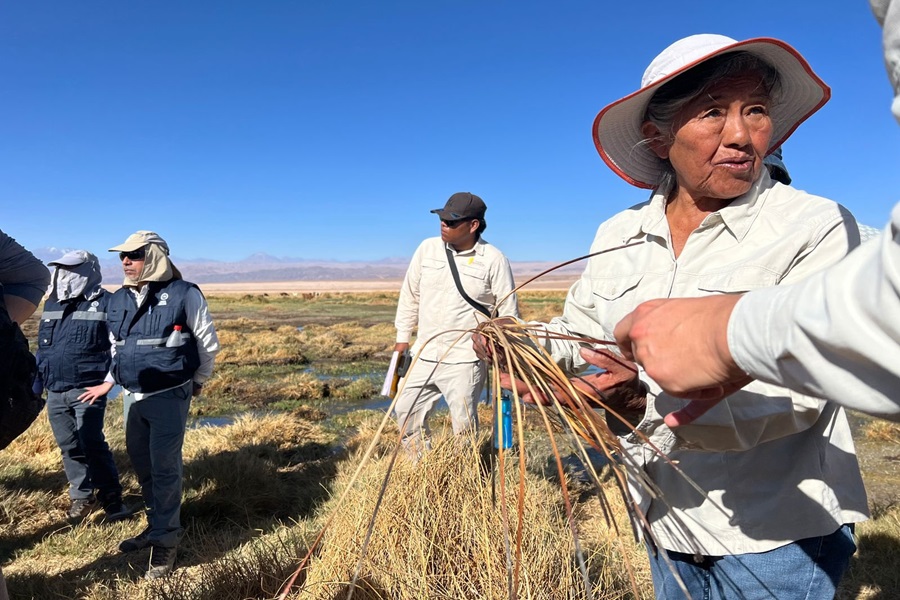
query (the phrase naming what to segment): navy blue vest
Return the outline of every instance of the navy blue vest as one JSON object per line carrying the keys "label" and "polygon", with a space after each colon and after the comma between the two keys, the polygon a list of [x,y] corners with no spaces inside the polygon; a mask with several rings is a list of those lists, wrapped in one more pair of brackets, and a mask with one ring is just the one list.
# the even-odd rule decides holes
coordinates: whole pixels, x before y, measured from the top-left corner
{"label": "navy blue vest", "polygon": [[45,302],[38,331],[38,369],[45,387],[54,392],[63,392],[73,389],[101,384],[109,370],[110,362],[110,344],[106,320],[110,295],[103,290],[100,295],[91,301],[81,297],[63,302],[51,298]]}
{"label": "navy blue vest", "polygon": [[[179,279],[174,279],[164,283],[150,282],[146,300],[138,309],[133,292],[126,288],[121,288],[112,295],[108,308],[108,326],[116,341],[116,353],[112,362],[112,371],[115,381],[131,392],[149,393],[175,387],[191,380],[199,365],[199,356],[195,339],[188,325],[185,304],[186,295],[195,285]],[[183,346],[169,348],[164,345],[175,325],[182,325]]]}

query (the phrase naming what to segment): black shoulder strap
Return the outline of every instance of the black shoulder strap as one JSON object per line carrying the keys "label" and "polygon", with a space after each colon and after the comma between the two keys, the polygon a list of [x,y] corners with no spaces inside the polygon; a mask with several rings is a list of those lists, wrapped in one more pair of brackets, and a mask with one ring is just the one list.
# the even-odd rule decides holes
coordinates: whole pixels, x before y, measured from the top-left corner
{"label": "black shoulder strap", "polygon": [[469,297],[462,286],[459,276],[458,271],[451,249],[445,245],[445,249],[450,269],[457,288],[463,299],[465,300],[477,310],[490,318],[491,312],[483,305]]}

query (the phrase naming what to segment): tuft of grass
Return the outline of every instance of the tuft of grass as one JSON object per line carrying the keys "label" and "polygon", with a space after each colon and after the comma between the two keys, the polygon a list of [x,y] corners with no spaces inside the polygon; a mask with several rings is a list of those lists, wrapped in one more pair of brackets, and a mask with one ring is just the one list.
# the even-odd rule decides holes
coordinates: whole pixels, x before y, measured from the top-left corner
{"label": "tuft of grass", "polygon": [[895,444],[900,444],[900,423],[891,422],[880,420],[872,420],[865,425],[862,432],[864,437],[869,440],[884,442]]}
{"label": "tuft of grass", "polygon": [[372,380],[368,378],[359,378],[346,382],[346,385],[332,385],[330,397],[340,400],[361,400],[377,396],[380,390]]}
{"label": "tuft of grass", "polygon": [[[404,460],[395,464],[378,514],[371,520],[389,465],[388,448],[383,446],[339,507],[333,499],[322,511],[335,515],[319,549],[308,566],[302,588],[289,597],[324,599],[345,597],[360,561],[354,598],[510,598],[508,567],[511,558],[504,553],[504,528],[500,505],[503,501],[513,511],[518,500],[513,493],[500,499],[487,452],[488,439],[485,433],[476,441],[444,436],[416,465]],[[629,595],[630,582],[617,564],[616,554],[608,555],[609,547],[618,547],[601,519],[592,519],[589,501],[574,516],[593,545],[589,560],[597,583],[592,591],[585,590],[574,556],[575,548],[557,485],[534,474],[528,476],[524,490],[528,512],[522,530],[521,583],[518,592],[520,598],[621,598]],[[350,463],[345,463],[336,482],[336,496],[350,479]],[[507,490],[515,490],[516,469],[506,469]],[[362,548],[368,528],[372,527],[367,548]],[[649,585],[649,573],[645,572],[642,580]]]}
{"label": "tuft of grass", "polygon": [[281,379],[272,386],[277,392],[278,396],[291,400],[320,399],[324,397],[326,387],[323,381],[309,373],[296,373],[287,375]]}

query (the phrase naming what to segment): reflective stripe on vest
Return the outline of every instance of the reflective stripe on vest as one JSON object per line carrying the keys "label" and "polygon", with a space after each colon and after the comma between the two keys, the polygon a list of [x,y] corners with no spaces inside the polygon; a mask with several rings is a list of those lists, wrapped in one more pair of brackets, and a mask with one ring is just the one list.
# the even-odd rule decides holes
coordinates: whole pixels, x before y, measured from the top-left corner
{"label": "reflective stripe on vest", "polygon": [[[144,338],[136,341],[136,345],[157,345],[161,346],[165,344],[168,338]],[[181,334],[182,340],[188,340],[192,337],[190,333],[182,332]],[[119,343],[117,341],[117,346]]]}
{"label": "reflective stripe on vest", "polygon": [[106,321],[107,316],[107,312],[93,311],[87,310],[89,311],[75,311],[72,315],[72,319],[77,320]]}

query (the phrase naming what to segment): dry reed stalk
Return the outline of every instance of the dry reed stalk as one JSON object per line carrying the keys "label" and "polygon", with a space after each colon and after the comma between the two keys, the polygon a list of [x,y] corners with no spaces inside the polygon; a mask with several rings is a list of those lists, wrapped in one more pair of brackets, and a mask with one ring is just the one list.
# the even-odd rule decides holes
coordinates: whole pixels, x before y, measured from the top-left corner
{"label": "dry reed stalk", "polygon": [[900,424],[886,421],[877,420],[867,424],[863,430],[863,434],[866,439],[895,444],[900,444]]}
{"label": "dry reed stalk", "polygon": [[[318,552],[311,560],[302,590],[295,597],[322,599],[342,598],[352,589],[356,598],[508,598],[507,565],[502,549],[503,525],[499,506],[515,507],[520,499],[513,493],[494,500],[488,471],[479,467],[486,434],[476,440],[440,439],[416,466],[404,460],[391,467],[390,455],[370,460],[369,467],[350,489],[344,503],[335,500],[324,509],[335,516]],[[524,598],[587,598],[581,593],[571,595],[581,577],[571,557],[575,549],[566,528],[567,517],[551,482],[529,473],[524,488],[524,500],[531,509],[522,528]],[[387,470],[391,469],[391,484],[386,490],[367,546],[363,548]],[[512,484],[519,475],[511,468],[500,478]],[[363,564],[356,570],[353,561],[363,554]],[[337,481],[347,481],[348,472]]]}
{"label": "dry reed stalk", "polygon": [[[499,387],[499,373],[503,371],[526,386],[530,395],[545,401],[535,405],[543,419],[560,480],[564,480],[564,468],[555,432],[563,431],[578,454],[596,486],[600,492],[602,515],[607,525],[613,529],[620,547],[624,544],[610,501],[600,483],[600,479],[588,455],[585,443],[604,457],[616,482],[618,493],[635,522],[655,544],[648,520],[628,491],[629,479],[636,482],[656,498],[664,500],[654,482],[649,479],[641,467],[633,462],[596,408],[601,408],[634,432],[643,442],[660,456],[666,458],[642,433],[634,431],[630,423],[607,404],[602,393],[589,387],[577,387],[555,362],[541,343],[541,339],[561,339],[586,344],[612,344],[602,340],[563,335],[545,331],[538,326],[495,319],[484,322],[478,330],[486,339],[491,351],[494,380],[492,384],[495,389]],[[587,568],[581,551],[576,521],[572,516],[572,505],[566,486],[560,486],[586,590],[591,589]],[[514,401],[516,422],[519,432],[520,480],[524,473],[524,445],[522,403],[517,389],[514,385],[512,391]],[[517,535],[515,568],[510,597],[516,597],[522,540]],[[624,564],[635,595],[639,594],[635,565],[625,559]],[[517,515],[517,534],[521,528],[525,510],[519,505]],[[505,453],[499,455],[502,472]]]}
{"label": "dry reed stalk", "polygon": [[[606,456],[617,484],[618,492],[636,523],[653,539],[649,523],[628,492],[628,478],[638,481],[653,497],[661,498],[657,487],[620,447],[618,439],[594,410],[599,406],[631,428],[630,423],[605,404],[602,394],[576,389],[568,377],[542,347],[533,326],[496,318],[495,314],[473,330],[459,331],[456,343],[466,343],[474,332],[487,337],[488,346],[493,347],[491,389],[497,423],[500,418],[500,372],[505,371],[524,382],[533,398],[545,398],[555,411],[551,414],[545,404],[537,404],[549,438],[560,482],[567,481],[555,434],[560,428],[569,435],[603,498],[601,505],[605,521],[616,533],[620,550],[625,548],[612,509],[584,446],[585,442]],[[512,540],[508,505],[506,451],[498,451],[500,479],[500,510],[506,574],[506,598],[519,598],[525,580],[523,554],[526,514],[524,416],[518,392],[513,388],[516,425],[519,447],[516,492],[513,496],[516,516],[515,541]],[[357,482],[364,480],[364,469],[369,463],[406,381],[402,382],[376,433],[319,534],[295,572],[283,588],[278,600],[285,600],[297,579],[309,565]],[[356,553],[359,561],[346,586],[347,600],[360,588],[359,577],[375,530],[379,512],[386,495],[401,445],[399,438],[387,463],[362,542],[356,547],[344,549],[343,557]],[[593,597],[588,567],[581,547],[572,501],[564,483],[561,487],[563,504],[586,599]],[[515,291],[537,278],[553,270],[590,257],[635,245],[627,244],[568,261],[539,274],[517,287]],[[586,344],[613,344],[601,340],[559,335],[543,331],[540,335]],[[637,598],[640,594],[634,565],[626,558],[625,566],[633,593]],[[643,441],[664,457],[642,433],[635,432]],[[424,342],[426,347],[435,338],[449,332],[443,332]],[[405,422],[400,425],[400,438],[407,427]],[[417,353],[412,360],[411,370],[420,357]]]}

